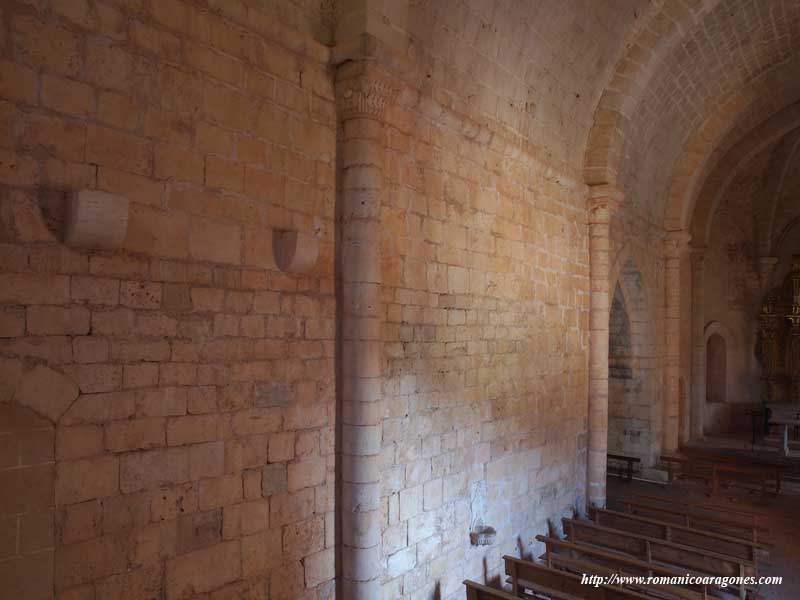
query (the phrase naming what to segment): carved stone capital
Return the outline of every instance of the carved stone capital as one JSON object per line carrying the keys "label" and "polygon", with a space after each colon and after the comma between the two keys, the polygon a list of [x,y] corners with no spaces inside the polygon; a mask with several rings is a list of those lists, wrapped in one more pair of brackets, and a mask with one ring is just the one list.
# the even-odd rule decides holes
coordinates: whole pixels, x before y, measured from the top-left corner
{"label": "carved stone capital", "polygon": [[383,119],[386,107],[392,104],[398,96],[400,89],[400,84],[390,76],[380,71],[365,61],[343,63],[338,69],[336,81],[336,93],[337,107],[340,119],[364,118]]}
{"label": "carved stone capital", "polygon": [[665,255],[667,258],[680,259],[687,255],[691,252],[692,248],[690,244],[692,237],[688,232],[680,230],[681,231],[672,231],[666,232],[664,240]]}
{"label": "carved stone capital", "polygon": [[611,218],[621,207],[624,201],[624,193],[614,186],[607,184],[602,184],[589,187],[589,197],[587,203],[589,215],[589,224],[608,224]]}

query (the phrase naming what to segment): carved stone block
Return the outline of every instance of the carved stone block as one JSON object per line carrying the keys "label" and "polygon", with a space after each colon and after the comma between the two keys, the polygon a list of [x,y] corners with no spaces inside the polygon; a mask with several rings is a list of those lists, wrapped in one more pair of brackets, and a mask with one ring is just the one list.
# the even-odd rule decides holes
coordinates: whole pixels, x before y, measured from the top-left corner
{"label": "carved stone block", "polygon": [[129,201],[125,197],[95,190],[82,190],[70,194],[66,200],[63,238],[66,245],[73,247],[115,249],[121,246],[126,236],[129,213]]}
{"label": "carved stone block", "polygon": [[312,269],[316,262],[319,254],[319,241],[314,235],[295,231],[283,231],[274,233],[274,248],[276,265],[283,271],[298,274],[305,273]]}

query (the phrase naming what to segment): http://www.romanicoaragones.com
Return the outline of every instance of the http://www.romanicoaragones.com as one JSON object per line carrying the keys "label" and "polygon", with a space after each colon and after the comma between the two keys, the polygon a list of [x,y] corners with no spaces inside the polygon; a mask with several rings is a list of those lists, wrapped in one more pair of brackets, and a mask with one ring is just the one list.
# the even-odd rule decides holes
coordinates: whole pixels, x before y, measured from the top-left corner
{"label": "http://www.romanicoaragones.com", "polygon": [[677,585],[681,586],[692,585],[701,585],[725,588],[729,586],[736,587],[743,586],[778,585],[782,584],[782,576],[764,576],[760,577],[750,576],[709,576],[688,574],[680,576],[644,576],[622,575],[613,573],[607,576],[583,574],[581,580],[582,584],[597,587],[604,585],[640,585],[644,586],[655,585]]}

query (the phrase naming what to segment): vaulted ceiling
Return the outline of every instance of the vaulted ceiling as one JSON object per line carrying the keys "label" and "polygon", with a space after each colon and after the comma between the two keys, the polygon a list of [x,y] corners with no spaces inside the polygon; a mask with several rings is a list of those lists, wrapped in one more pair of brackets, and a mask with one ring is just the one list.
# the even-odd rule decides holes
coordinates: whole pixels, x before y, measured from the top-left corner
{"label": "vaulted ceiling", "polygon": [[686,228],[704,180],[719,158],[721,145],[731,146],[763,121],[800,98],[800,3],[792,0],[729,0],[698,2],[666,2],[619,64],[598,106],[583,168],[589,183],[612,183],[624,191],[627,200],[655,223],[667,222],[669,229]]}

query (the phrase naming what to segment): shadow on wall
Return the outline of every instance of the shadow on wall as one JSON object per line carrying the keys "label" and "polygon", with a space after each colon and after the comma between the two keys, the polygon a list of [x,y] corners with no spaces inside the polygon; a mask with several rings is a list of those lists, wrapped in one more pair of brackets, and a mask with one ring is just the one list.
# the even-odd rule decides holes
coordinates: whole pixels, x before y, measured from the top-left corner
{"label": "shadow on wall", "polygon": [[[484,579],[487,586],[501,588],[502,586],[502,579],[501,575],[496,573],[493,575],[490,574],[490,570],[487,559],[484,555],[483,562]],[[438,598],[438,581],[437,583],[437,593],[434,594],[434,598]]]}

